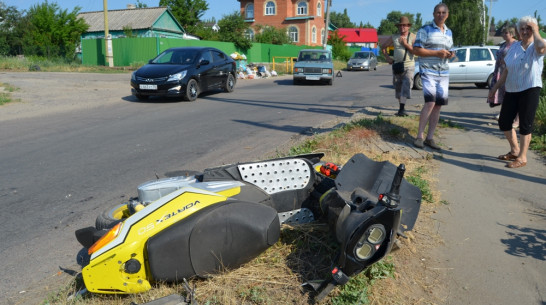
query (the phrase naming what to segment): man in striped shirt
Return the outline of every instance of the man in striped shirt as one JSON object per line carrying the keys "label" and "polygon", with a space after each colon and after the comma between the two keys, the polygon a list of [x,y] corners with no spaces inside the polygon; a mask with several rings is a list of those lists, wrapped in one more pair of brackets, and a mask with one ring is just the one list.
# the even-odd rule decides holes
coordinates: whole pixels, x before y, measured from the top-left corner
{"label": "man in striped shirt", "polygon": [[[434,20],[432,23],[423,26],[418,32],[413,46],[414,54],[419,57],[419,69],[421,77],[425,102],[420,114],[418,133],[414,145],[419,148],[424,148],[425,145],[437,150],[441,149],[435,142],[433,138],[434,132],[439,120],[441,107],[448,104],[449,72],[448,60],[455,55],[451,50],[453,46],[452,31],[444,24],[449,15],[449,11],[446,3],[440,3],[435,6],[433,14]],[[428,123],[428,130],[426,138],[424,138],[424,130]]]}

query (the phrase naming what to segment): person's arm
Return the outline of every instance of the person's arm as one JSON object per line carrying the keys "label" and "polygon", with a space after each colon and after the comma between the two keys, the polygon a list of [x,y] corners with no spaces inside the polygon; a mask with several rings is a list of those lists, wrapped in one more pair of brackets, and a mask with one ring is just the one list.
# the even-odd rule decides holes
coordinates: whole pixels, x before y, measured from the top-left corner
{"label": "person's arm", "polygon": [[544,40],[540,35],[539,29],[537,25],[531,22],[528,23],[531,28],[532,28],[534,40],[534,46],[537,53],[543,55],[546,53],[546,44]]}
{"label": "person's arm", "polygon": [[415,47],[414,45],[413,50],[413,54],[418,56],[421,57],[432,57],[447,58],[451,58],[455,55],[452,53],[448,50],[443,49],[441,50],[432,50],[420,47]]}
{"label": "person's arm", "polygon": [[387,49],[388,47],[393,46],[393,43],[392,36],[389,36],[381,45],[381,50],[385,57],[385,58],[389,64],[391,64],[395,61],[389,56]]}
{"label": "person's arm", "polygon": [[[410,45],[408,39],[407,41],[407,36],[401,36],[399,41],[406,49],[408,53],[413,54],[414,54],[413,49],[413,47],[411,43]],[[411,33],[410,35],[410,41],[411,39]]]}
{"label": "person's arm", "polygon": [[494,99],[495,94],[498,89],[505,84],[508,72],[508,70],[507,68],[503,70],[503,72],[495,84],[490,90],[488,96],[489,99]]}

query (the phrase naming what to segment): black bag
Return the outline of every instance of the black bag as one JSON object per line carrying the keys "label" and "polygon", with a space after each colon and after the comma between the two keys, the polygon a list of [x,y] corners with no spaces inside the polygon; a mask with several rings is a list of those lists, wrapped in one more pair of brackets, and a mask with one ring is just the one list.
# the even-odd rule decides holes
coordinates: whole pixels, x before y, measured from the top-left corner
{"label": "black bag", "polygon": [[392,69],[394,74],[400,74],[404,73],[404,62],[395,62],[394,64],[393,62]]}
{"label": "black bag", "polygon": [[[400,74],[404,73],[405,68],[404,67],[404,62],[406,59],[407,53],[407,49],[405,49],[405,52],[403,62],[396,62],[392,64],[392,69],[394,74]],[[410,34],[410,33],[408,33],[408,40],[409,42]]]}

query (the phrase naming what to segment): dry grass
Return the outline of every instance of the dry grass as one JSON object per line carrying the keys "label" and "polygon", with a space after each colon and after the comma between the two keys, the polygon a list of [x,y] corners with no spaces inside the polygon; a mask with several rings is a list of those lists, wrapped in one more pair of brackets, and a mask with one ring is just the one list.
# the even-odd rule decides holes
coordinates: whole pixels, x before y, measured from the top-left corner
{"label": "dry grass", "polygon": [[[337,246],[326,225],[313,224],[295,227],[284,227],[281,236],[280,241],[257,258],[241,267],[207,279],[192,279],[189,286],[194,286],[199,304],[311,304],[312,300],[307,292],[302,289],[301,284],[307,281],[325,278],[335,258]],[[365,282],[366,287],[357,288],[367,293],[365,304],[440,304],[445,302],[445,294],[442,289],[443,275],[439,271],[426,267],[431,259],[429,250],[442,243],[441,238],[436,234],[432,219],[438,204],[423,201],[420,214],[414,230],[407,233],[408,239],[401,239],[401,248],[391,253],[387,260],[394,265],[394,276]],[[363,153],[369,157],[378,161],[389,161],[397,165],[403,162],[406,166],[406,177],[423,168],[428,169],[420,176],[433,186],[434,182],[434,171],[428,155],[418,158],[401,150],[386,149],[385,142],[398,143],[403,142],[417,123],[415,118],[408,118],[396,118],[386,121],[380,118],[364,121],[328,134],[315,136],[302,145],[311,150],[327,153],[324,160],[343,164],[356,153]],[[67,302],[65,298],[58,296],[75,291],[77,285],[73,284],[54,298],[49,299],[49,304],[93,304],[104,305],[137,303],[141,304],[174,293],[185,293],[182,285],[157,284],[150,292],[136,295],[113,296],[87,295],[72,302]],[[337,287],[321,304],[346,304],[336,297],[343,293]],[[432,202],[439,202],[438,194],[432,192]],[[362,127],[358,125],[366,125],[371,122],[371,127]],[[364,273],[357,278],[367,277]]]}

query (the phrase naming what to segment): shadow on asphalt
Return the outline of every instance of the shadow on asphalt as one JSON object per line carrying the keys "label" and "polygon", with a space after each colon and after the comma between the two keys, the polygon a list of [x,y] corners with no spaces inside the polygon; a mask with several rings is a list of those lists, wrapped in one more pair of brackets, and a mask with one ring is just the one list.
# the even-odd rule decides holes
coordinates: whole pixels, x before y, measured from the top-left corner
{"label": "shadow on asphalt", "polygon": [[546,261],[546,230],[536,229],[527,227],[523,227],[515,225],[506,225],[498,223],[499,225],[505,227],[507,231],[508,238],[500,240],[506,247],[505,252],[508,254],[519,257],[531,257],[542,261]]}

